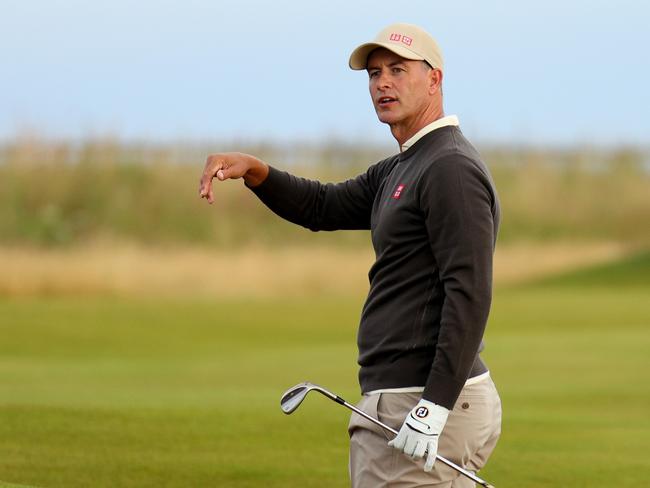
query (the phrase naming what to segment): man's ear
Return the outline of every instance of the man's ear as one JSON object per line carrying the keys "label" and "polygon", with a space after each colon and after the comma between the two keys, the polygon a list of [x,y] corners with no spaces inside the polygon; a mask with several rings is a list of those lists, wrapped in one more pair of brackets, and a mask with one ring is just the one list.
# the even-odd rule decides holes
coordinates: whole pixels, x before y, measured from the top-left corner
{"label": "man's ear", "polygon": [[429,89],[430,94],[434,94],[437,90],[441,90],[443,77],[443,71],[434,68],[429,71],[430,82]]}

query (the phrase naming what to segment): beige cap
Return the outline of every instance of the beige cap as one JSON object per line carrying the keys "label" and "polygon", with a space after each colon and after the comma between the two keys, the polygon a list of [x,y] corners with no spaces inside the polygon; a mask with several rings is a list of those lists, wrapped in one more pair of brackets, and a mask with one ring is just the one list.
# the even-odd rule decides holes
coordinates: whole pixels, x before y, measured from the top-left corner
{"label": "beige cap", "polygon": [[443,66],[442,53],[436,41],[424,30],[416,25],[403,23],[396,23],[390,25],[379,32],[374,41],[362,44],[355,49],[350,56],[349,63],[350,68],[354,70],[366,70],[368,56],[376,48],[383,47],[406,59],[427,61],[433,67],[442,70]]}

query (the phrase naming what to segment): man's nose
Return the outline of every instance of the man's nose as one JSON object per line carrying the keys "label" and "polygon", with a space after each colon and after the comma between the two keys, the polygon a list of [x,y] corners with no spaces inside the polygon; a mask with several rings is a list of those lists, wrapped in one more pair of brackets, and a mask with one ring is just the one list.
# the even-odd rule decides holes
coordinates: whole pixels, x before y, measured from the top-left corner
{"label": "man's nose", "polygon": [[390,87],[391,85],[391,81],[389,75],[386,71],[381,71],[378,76],[377,83],[377,87],[380,89],[385,89]]}

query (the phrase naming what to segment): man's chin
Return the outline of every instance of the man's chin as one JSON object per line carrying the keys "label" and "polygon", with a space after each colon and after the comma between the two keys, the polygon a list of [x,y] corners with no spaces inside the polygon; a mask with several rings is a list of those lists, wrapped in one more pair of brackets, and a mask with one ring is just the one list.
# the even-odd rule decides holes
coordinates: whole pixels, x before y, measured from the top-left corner
{"label": "man's chin", "polygon": [[399,118],[395,114],[383,112],[377,112],[377,116],[380,122],[391,125],[397,122]]}

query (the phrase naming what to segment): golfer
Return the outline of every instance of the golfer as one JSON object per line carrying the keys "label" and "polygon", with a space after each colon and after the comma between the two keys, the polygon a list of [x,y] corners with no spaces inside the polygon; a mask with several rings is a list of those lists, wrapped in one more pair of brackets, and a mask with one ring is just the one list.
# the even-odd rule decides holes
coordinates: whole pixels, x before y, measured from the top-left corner
{"label": "golfer", "polygon": [[399,146],[399,153],[370,166],[364,174],[337,184],[325,184],[291,175],[241,152],[209,155],[200,183],[200,196],[213,203],[212,180],[242,179],[263,203],[282,218],[313,230],[370,229],[376,260],[369,272],[370,287],[358,327],[359,379],[363,397],[357,406],[400,432],[393,440],[380,428],[355,414],[350,418],[350,476],[353,487],[472,487],[475,483],[439,462],[435,464],[436,453],[475,473],[484,466],[500,435],[501,403],[487,367],[479,355],[491,303],[492,263],[500,215],[499,204],[491,176],[480,156],[460,130],[458,118],[443,112],[443,58],[438,44],[427,32],[411,24],[393,24],[380,31],[375,39],[356,48],[349,57],[350,68],[368,72],[370,96],[379,120],[388,125]]}

